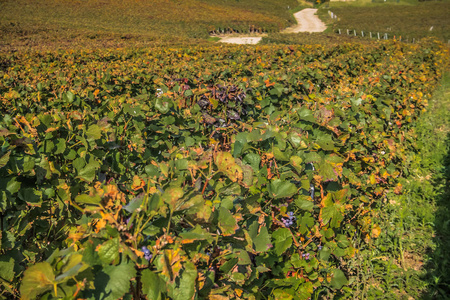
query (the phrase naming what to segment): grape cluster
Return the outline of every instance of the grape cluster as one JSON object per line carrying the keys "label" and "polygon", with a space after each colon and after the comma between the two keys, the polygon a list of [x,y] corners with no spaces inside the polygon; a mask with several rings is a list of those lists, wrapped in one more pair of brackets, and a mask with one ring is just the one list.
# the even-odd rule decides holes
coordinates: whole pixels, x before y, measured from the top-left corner
{"label": "grape cluster", "polygon": [[[209,92],[201,96],[197,103],[202,110],[203,116],[203,121],[209,125],[213,125],[216,127],[224,127],[226,122],[224,119],[233,120],[240,120],[244,116],[248,114],[247,107],[244,102],[246,95],[246,91],[242,90],[238,87],[234,85],[225,86],[220,84],[216,86],[209,86],[208,88]],[[220,111],[220,108],[213,114],[211,99],[215,99],[219,103],[221,103],[224,109],[221,114],[216,113]],[[223,112],[226,112],[226,119]]]}
{"label": "grape cluster", "polygon": [[289,217],[285,218],[283,216],[282,221],[285,227],[287,227],[287,228],[293,225],[295,220],[296,220],[296,218],[293,214],[293,212],[288,212],[287,216]]}
{"label": "grape cluster", "polygon": [[144,252],[144,258],[148,261],[150,261],[153,256],[149,249],[145,246],[142,246],[141,250]]}

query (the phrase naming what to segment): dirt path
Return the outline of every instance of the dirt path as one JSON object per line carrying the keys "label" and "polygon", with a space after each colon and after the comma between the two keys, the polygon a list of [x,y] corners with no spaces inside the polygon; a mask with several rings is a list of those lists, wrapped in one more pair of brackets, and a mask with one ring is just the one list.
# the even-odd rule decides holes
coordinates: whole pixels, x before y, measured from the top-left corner
{"label": "dirt path", "polygon": [[[317,9],[310,8],[306,8],[294,14],[295,19],[296,19],[298,24],[294,26],[285,29],[281,33],[287,33],[310,32],[322,32],[326,29],[326,25],[321,21],[315,13],[317,12]],[[235,37],[227,37],[221,38],[220,42],[224,43],[243,44],[257,44],[263,37],[248,37],[243,36],[239,37],[233,36]]]}
{"label": "dirt path", "polygon": [[294,14],[298,24],[294,26],[287,28],[281,32],[286,33],[310,32],[322,32],[326,29],[326,25],[320,20],[316,14],[317,9],[310,8],[306,8]]}

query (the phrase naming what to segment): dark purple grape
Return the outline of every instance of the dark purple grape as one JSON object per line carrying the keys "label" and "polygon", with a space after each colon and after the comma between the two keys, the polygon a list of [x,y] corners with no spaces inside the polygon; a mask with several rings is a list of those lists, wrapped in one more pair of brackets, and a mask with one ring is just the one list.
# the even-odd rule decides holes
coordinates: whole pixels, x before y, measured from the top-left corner
{"label": "dark purple grape", "polygon": [[150,251],[146,246],[142,246],[141,250],[144,252],[144,255],[149,255],[150,253]]}
{"label": "dark purple grape", "polygon": [[144,255],[144,258],[148,261],[150,261],[152,259],[153,255],[151,253],[147,255]]}

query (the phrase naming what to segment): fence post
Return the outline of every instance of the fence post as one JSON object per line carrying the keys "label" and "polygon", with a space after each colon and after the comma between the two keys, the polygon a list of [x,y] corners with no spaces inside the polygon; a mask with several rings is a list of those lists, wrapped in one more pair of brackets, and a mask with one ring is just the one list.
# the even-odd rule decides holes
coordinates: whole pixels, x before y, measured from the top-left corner
{"label": "fence post", "polygon": [[354,30],[354,36],[356,36],[356,30]]}
{"label": "fence post", "polygon": [[372,37],[372,32],[369,32],[370,36],[371,39]]}
{"label": "fence post", "polygon": [[364,37],[364,33],[365,32],[361,31],[361,36]]}
{"label": "fence post", "polygon": [[380,39],[380,35],[378,31],[377,36],[378,34],[378,41]]}

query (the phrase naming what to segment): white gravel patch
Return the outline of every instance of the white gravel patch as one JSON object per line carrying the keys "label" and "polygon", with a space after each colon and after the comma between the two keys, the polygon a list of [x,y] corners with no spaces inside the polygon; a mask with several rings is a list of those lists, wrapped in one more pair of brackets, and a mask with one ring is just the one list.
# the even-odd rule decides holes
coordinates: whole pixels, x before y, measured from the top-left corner
{"label": "white gravel patch", "polygon": [[261,41],[262,37],[246,37],[242,36],[244,37],[226,37],[220,39],[222,40],[218,41],[224,43],[241,44],[256,44]]}

